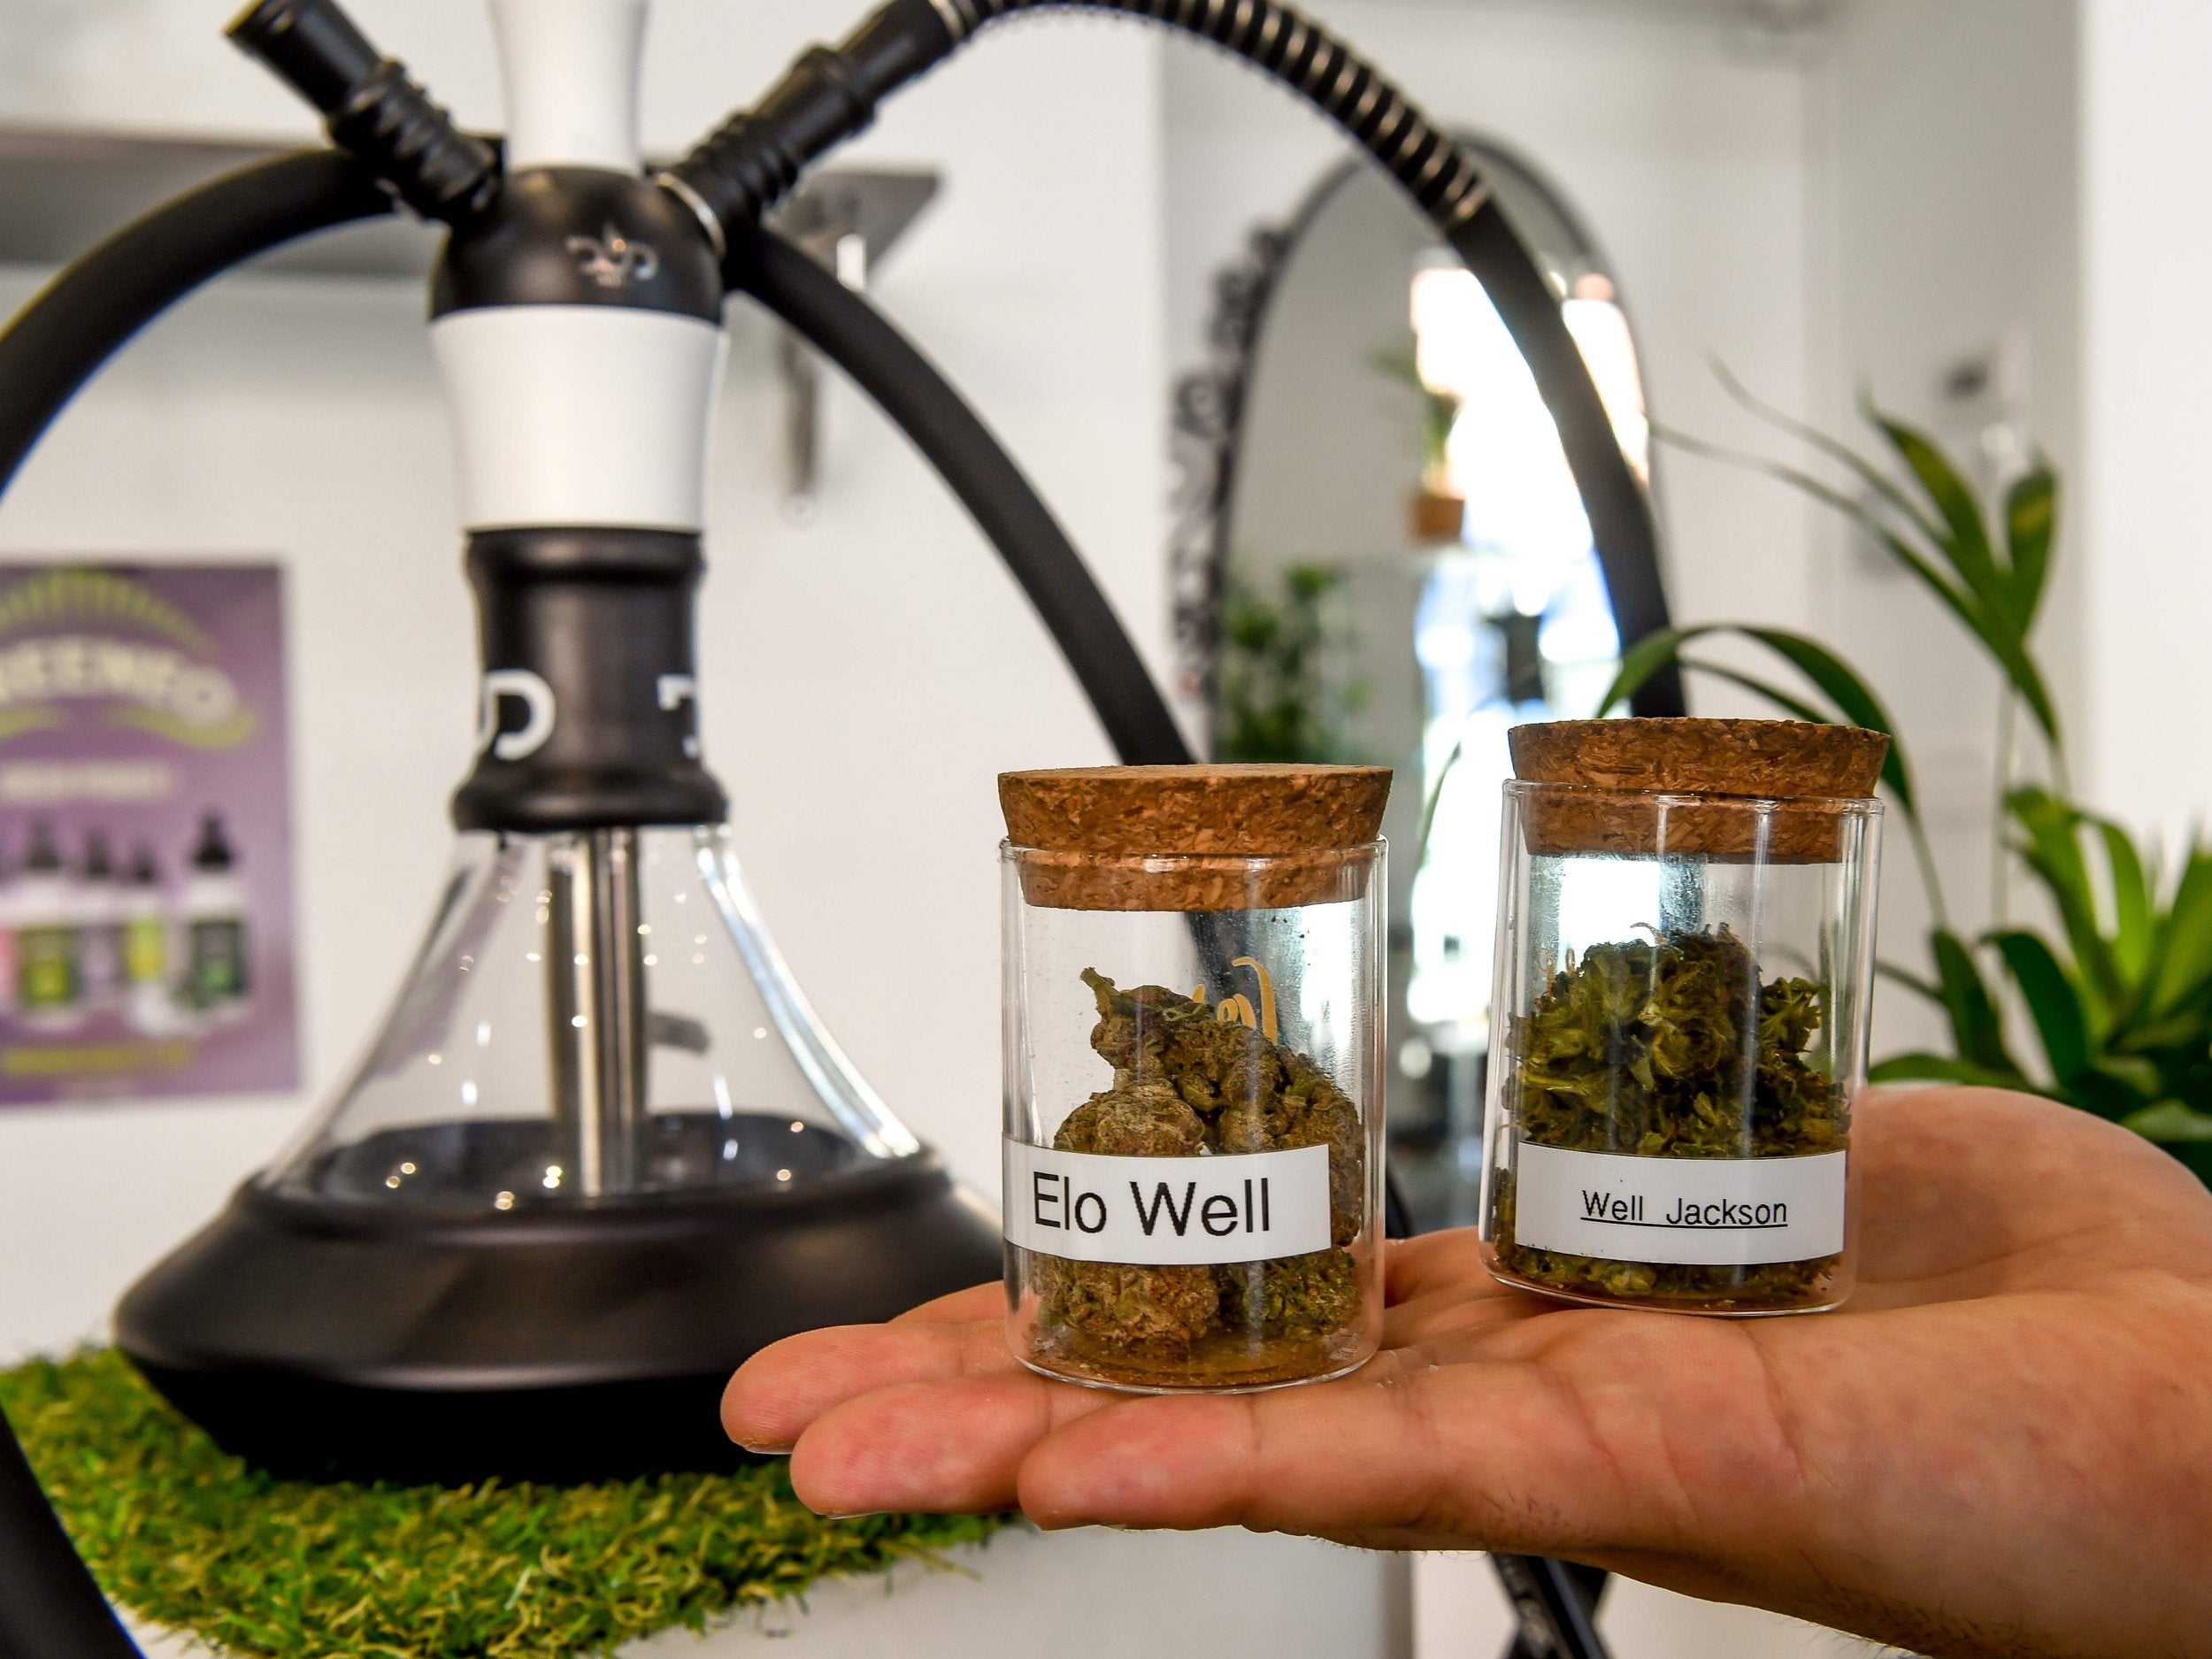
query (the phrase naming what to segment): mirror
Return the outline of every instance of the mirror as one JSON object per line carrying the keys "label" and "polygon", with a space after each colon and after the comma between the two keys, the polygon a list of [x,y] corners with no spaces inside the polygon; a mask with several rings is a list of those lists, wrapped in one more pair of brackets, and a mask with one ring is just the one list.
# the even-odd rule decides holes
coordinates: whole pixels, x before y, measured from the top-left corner
{"label": "mirror", "polygon": [[[1187,687],[1203,710],[1217,760],[1368,762],[1398,769],[1391,807],[1390,1100],[1394,1167],[1417,1226],[1462,1225],[1475,1219],[1491,974],[1500,784],[1509,772],[1505,732],[1520,721],[1592,714],[1618,665],[1619,636],[1578,491],[1531,375],[1479,285],[1389,180],[1356,158],[1326,174],[1286,227],[1256,231],[1245,262],[1218,276],[1209,335],[1214,363],[1179,384],[1175,421],[1187,485],[1174,564]],[[1553,282],[1632,465],[1649,483],[1649,435],[1632,328],[1603,256],[1558,193],[1527,164],[1488,141],[1465,139],[1510,219]]]}

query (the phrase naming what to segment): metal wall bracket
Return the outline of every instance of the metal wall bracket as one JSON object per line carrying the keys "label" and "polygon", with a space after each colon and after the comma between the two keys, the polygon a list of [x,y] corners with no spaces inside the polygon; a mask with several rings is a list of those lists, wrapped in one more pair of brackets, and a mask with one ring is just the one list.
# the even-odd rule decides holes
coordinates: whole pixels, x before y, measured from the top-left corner
{"label": "metal wall bracket", "polygon": [[[795,195],[770,216],[768,222],[856,291],[865,291],[872,273],[937,192],[941,176],[933,171],[832,169],[808,177]],[[819,456],[822,364],[817,353],[787,328],[779,342],[779,360],[785,385],[786,518],[797,524],[810,521],[816,511]]]}

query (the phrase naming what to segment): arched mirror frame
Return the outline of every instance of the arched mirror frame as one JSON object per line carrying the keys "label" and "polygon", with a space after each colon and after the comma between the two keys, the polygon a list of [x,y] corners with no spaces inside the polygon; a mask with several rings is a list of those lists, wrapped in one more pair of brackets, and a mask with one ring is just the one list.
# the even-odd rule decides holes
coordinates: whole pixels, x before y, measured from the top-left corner
{"label": "arched mirror frame", "polygon": [[[1179,692],[1211,718],[1222,642],[1222,618],[1244,413],[1259,345],[1280,278],[1305,233],[1347,186],[1372,175],[1365,158],[1350,156],[1329,169],[1285,221],[1262,223],[1248,233],[1243,255],[1216,273],[1205,334],[1206,363],[1177,377],[1172,394],[1171,436],[1179,474],[1170,549],[1173,624],[1179,660]],[[1563,300],[1584,276],[1604,276],[1636,337],[1632,311],[1599,245],[1558,187],[1510,147],[1479,134],[1461,133],[1459,141],[1489,178],[1511,221]],[[1627,588],[1652,597],[1646,614],[1666,618],[1663,574],[1655,565],[1621,570],[1614,562],[1605,571],[1617,611]],[[1648,464],[1647,484],[1655,497],[1659,488],[1655,457]],[[1639,714],[1680,713],[1679,708],[1647,707],[1639,701]]]}

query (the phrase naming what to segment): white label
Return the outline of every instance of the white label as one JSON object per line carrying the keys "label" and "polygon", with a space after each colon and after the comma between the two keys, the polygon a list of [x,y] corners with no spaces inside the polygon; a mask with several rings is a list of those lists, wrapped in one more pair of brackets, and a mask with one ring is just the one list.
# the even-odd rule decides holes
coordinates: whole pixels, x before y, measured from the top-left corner
{"label": "white label", "polygon": [[1020,1248],[1072,1260],[1143,1265],[1233,1263],[1317,1252],[1332,1245],[1328,1148],[1320,1146],[1252,1154],[1171,1157],[1116,1156],[1059,1151],[1007,1139],[1004,1142],[1004,1237]]}
{"label": "white label", "polygon": [[1839,1254],[1844,1246],[1846,1154],[1719,1160],[1631,1156],[1551,1148],[1522,1140],[1517,1145],[1514,1234],[1520,1246],[1609,1260],[1665,1264],[1743,1265],[1803,1261]]}

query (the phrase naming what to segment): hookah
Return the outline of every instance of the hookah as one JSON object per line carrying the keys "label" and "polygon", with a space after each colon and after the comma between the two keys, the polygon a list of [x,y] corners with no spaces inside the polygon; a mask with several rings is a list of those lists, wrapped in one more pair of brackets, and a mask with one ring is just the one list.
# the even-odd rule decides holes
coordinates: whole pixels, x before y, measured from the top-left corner
{"label": "hookah", "polygon": [[[699,755],[692,621],[726,296],[748,295],[838,365],[902,429],[963,503],[1034,606],[1125,764],[1187,763],[1191,753],[1110,605],[1046,505],[978,416],[885,318],[764,222],[810,164],[871,124],[878,105],[1003,18],[1071,0],[889,0],[841,44],[808,50],[770,92],[660,172],[642,168],[635,133],[644,0],[492,0],[510,122],[503,142],[465,133],[330,0],[257,0],[229,33],[324,116],[333,142],[219,177],[130,225],[63,272],[0,336],[0,488],[96,368],[170,303],[235,265],[304,234],[404,210],[448,230],[430,284],[431,339],[458,436],[466,572],[477,601],[482,671],[477,759],[451,803],[461,846],[419,954],[366,1058],[302,1141],[124,1296],[116,1340],[159,1391],[228,1448],[280,1474],[418,1480],[576,1479],[731,1464],[713,1403],[731,1369],[768,1341],[825,1324],[876,1320],[1000,1272],[998,1226],[847,1063],[778,956],[727,843],[726,798]],[[1078,0],[1202,37],[1297,92],[1390,173],[1482,281],[1534,373],[1578,483],[1624,641],[1665,626],[1651,514],[1545,279],[1460,147],[1346,46],[1275,0]],[[135,1651],[67,1541],[0,1418],[0,1655],[121,1655]],[[1562,1563],[1500,1557],[1528,1654],[1600,1654],[1587,1596]],[[1679,682],[1655,679],[1637,711],[1678,712]]]}

